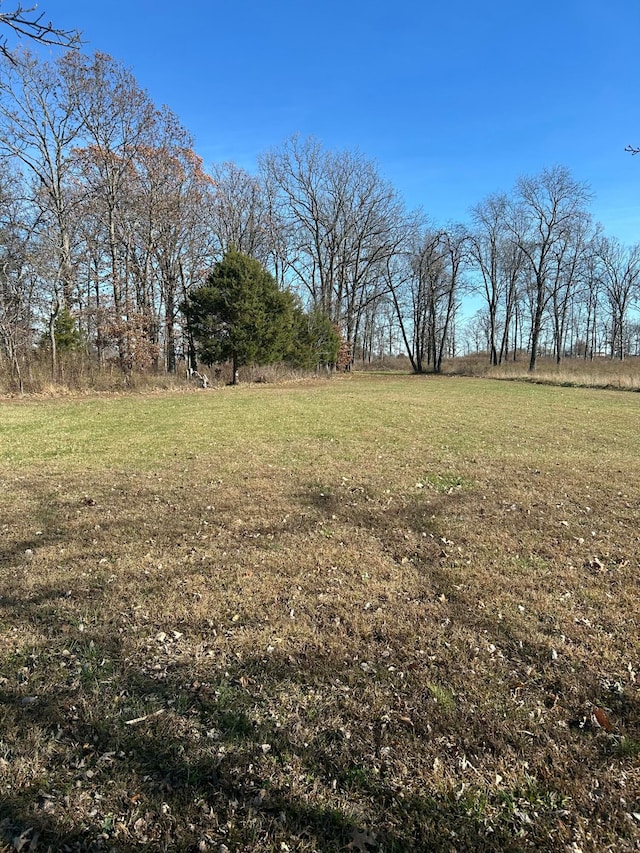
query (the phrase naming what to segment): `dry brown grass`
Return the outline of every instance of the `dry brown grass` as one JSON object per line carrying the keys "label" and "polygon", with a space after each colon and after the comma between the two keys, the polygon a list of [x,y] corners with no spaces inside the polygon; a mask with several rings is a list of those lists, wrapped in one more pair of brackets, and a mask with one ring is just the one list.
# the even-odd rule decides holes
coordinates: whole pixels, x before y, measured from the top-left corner
{"label": "dry brown grass", "polygon": [[639,401],[636,395],[468,380],[354,376],[317,384],[232,388],[175,396],[4,403],[0,440],[3,489],[0,585],[0,850],[151,850],[273,851],[634,850],[640,847],[640,732],[638,592],[640,509]]}
{"label": "dry brown grass", "polygon": [[444,372],[461,375],[480,376],[495,379],[516,380],[540,384],[632,391],[640,391],[640,357],[630,357],[622,361],[599,356],[591,360],[576,358],[565,358],[558,365],[554,359],[542,357],[538,359],[536,370],[531,374],[528,369],[529,357],[523,351],[516,361],[509,360],[497,367],[490,366],[486,355],[476,354],[451,360],[444,365]]}
{"label": "dry brown grass", "polygon": [[[0,357],[0,396],[12,398],[23,396],[50,398],[66,398],[82,395],[129,393],[148,393],[170,391],[191,391],[202,387],[202,381],[197,375],[190,378],[186,376],[186,363],[179,362],[175,372],[170,374],[162,371],[135,371],[125,375],[114,359],[101,367],[85,356],[73,354],[64,358],[57,380],[52,381],[51,369],[45,358],[34,359],[22,372],[23,389],[20,393],[18,378],[11,372],[9,364]],[[297,369],[285,364],[274,364],[265,366],[246,366],[239,369],[239,381],[243,383],[269,384],[307,380],[317,377],[314,371]],[[217,366],[200,366],[201,375],[206,377],[209,388],[231,384],[232,368],[231,362]]]}

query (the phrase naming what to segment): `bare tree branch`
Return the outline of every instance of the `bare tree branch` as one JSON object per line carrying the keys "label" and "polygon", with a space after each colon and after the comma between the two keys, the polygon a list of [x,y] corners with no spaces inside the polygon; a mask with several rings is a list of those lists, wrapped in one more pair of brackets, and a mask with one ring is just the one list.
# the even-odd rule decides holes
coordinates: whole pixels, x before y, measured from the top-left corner
{"label": "bare tree branch", "polygon": [[[81,43],[80,33],[76,30],[66,30],[55,27],[51,21],[44,21],[44,13],[37,14],[37,5],[26,8],[19,3],[13,11],[7,12],[0,12],[0,25],[10,28],[19,36],[24,36],[43,44],[56,45],[68,48],[77,49]],[[8,47],[6,38],[0,40],[0,53],[10,60],[14,62]]]}

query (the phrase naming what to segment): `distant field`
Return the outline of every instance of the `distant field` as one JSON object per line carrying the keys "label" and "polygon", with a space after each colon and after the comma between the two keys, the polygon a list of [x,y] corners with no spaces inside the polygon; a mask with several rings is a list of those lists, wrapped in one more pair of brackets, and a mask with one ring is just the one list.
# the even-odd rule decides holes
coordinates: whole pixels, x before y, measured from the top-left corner
{"label": "distant field", "polygon": [[357,375],[325,381],[173,393],[1,402],[0,414],[0,850],[356,851],[628,851],[640,849],[640,394],[481,379]]}

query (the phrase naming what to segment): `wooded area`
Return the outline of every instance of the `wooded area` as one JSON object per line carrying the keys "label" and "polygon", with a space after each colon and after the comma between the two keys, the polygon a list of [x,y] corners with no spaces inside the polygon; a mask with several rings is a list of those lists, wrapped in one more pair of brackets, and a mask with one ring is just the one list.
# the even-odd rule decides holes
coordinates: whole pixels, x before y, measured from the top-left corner
{"label": "wooded area", "polygon": [[206,169],[187,130],[167,107],[157,108],[129,70],[105,54],[86,55],[74,49],[48,62],[25,49],[4,58],[0,70],[0,371],[8,387],[28,389],[33,371],[48,371],[53,381],[63,380],[67,361],[93,374],[108,366],[127,376],[140,370],[174,374],[189,357],[189,337],[181,307],[230,247],[257,260],[283,290],[292,291],[304,308],[338,327],[354,361],[406,352],[415,372],[441,371],[443,359],[472,351],[485,352],[493,365],[525,356],[532,371],[540,353],[556,358],[606,356],[619,359],[640,354],[640,326],[636,312],[640,291],[640,249],[606,236],[589,211],[590,189],[559,165],[520,179],[509,193],[492,195],[478,202],[467,223],[438,225],[421,210],[411,211],[374,163],[359,152],[328,150],[316,139],[294,137],[264,154],[254,175],[229,162]]}

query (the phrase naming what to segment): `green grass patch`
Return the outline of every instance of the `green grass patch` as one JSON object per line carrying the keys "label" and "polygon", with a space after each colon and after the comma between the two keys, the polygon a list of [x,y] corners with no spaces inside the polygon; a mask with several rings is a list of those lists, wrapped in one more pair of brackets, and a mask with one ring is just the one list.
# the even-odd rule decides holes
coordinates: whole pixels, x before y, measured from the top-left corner
{"label": "green grass patch", "polygon": [[428,484],[436,491],[442,493],[449,493],[455,489],[469,488],[472,484],[462,476],[457,475],[450,473],[445,474],[429,474],[425,479]]}

